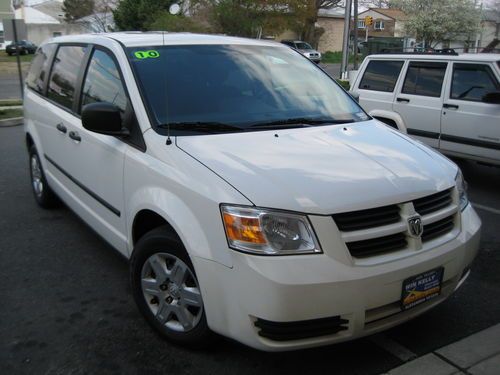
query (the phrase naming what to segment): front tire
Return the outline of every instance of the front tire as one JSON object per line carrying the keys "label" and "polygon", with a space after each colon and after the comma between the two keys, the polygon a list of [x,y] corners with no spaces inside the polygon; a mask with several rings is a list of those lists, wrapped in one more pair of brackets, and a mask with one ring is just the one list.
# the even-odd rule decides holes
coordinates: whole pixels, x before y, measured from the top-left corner
{"label": "front tire", "polygon": [[49,186],[47,182],[45,177],[40,159],[35,146],[33,144],[29,150],[30,176],[32,189],[35,199],[39,206],[47,209],[52,208],[59,206],[60,202],[58,198]]}
{"label": "front tire", "polygon": [[163,226],[153,230],[142,237],[135,246],[130,265],[130,274],[133,297],[141,313],[152,327],[169,341],[186,346],[195,347],[204,347],[212,341],[213,334],[208,327],[204,310],[199,284],[196,277],[193,266],[182,244],[176,236],[171,233],[168,227]]}

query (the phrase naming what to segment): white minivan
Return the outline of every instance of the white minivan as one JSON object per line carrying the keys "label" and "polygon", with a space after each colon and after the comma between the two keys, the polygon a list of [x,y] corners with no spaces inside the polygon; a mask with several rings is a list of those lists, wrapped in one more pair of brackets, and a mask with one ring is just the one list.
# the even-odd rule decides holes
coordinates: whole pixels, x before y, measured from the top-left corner
{"label": "white minivan", "polygon": [[40,46],[27,78],[24,102],[25,128],[34,197],[41,207],[53,207],[60,199],[130,261],[131,286],[137,306],[149,323],[173,343],[204,345],[217,333],[262,350],[277,351],[304,348],[345,341],[377,332],[416,317],[449,297],[466,279],[479,246],[481,223],[466,196],[464,179],[454,163],[427,147],[370,117],[334,80],[298,52],[275,42],[206,35],[133,32],[59,37]]}
{"label": "white minivan", "polygon": [[358,97],[361,105],[374,117],[410,135],[447,155],[474,160],[493,165],[500,165],[500,54],[461,54],[451,53],[445,54],[427,53],[407,54],[383,54],[367,56],[361,66],[351,89],[352,93]]}

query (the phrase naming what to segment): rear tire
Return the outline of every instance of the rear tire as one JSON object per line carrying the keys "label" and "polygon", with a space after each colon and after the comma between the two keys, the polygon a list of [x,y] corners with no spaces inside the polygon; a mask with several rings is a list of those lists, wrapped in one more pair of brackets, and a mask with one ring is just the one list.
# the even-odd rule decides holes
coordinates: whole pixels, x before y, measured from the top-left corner
{"label": "rear tire", "polygon": [[208,327],[199,285],[190,259],[183,245],[167,226],[161,226],[144,235],[136,244],[130,262],[130,276],[133,296],[139,310],[153,328],[168,340],[174,343],[194,348],[203,348],[213,341],[214,335]]}
{"label": "rear tire", "polygon": [[29,150],[30,176],[32,189],[35,199],[39,206],[47,209],[57,207],[61,204],[58,198],[49,186],[46,180],[41,162],[35,146],[33,144]]}

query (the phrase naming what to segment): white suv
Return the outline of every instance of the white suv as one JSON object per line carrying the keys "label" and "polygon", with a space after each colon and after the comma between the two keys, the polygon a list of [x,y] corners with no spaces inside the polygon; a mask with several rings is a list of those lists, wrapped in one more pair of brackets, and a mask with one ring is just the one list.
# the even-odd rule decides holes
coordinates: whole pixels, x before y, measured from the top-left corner
{"label": "white suv", "polygon": [[369,56],[365,59],[351,88],[354,95],[359,96],[360,104],[374,117],[409,134],[448,155],[475,160],[500,166],[500,54],[385,54]]}
{"label": "white suv", "polygon": [[60,37],[40,46],[29,73],[24,103],[26,136],[34,197],[42,207],[52,207],[59,197],[99,234],[129,260],[134,301],[150,324],[173,342],[196,345],[208,342],[214,331],[261,350],[277,351],[310,347],[348,340],[383,330],[417,316],[447,298],[465,281],[479,245],[480,220],[467,200],[464,182],[457,166],[429,148],[370,118],[342,88],[312,62],[284,45],[256,40],[189,34],[119,33]]}

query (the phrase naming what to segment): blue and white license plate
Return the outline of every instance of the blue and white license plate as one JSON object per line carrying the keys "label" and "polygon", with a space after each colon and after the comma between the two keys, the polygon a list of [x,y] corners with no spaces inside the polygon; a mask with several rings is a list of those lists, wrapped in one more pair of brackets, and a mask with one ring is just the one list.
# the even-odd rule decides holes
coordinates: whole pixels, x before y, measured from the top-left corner
{"label": "blue and white license plate", "polygon": [[444,267],[439,267],[439,268],[414,276],[404,280],[402,288],[401,306],[402,310],[407,310],[439,296],[441,292],[441,287],[444,271]]}

